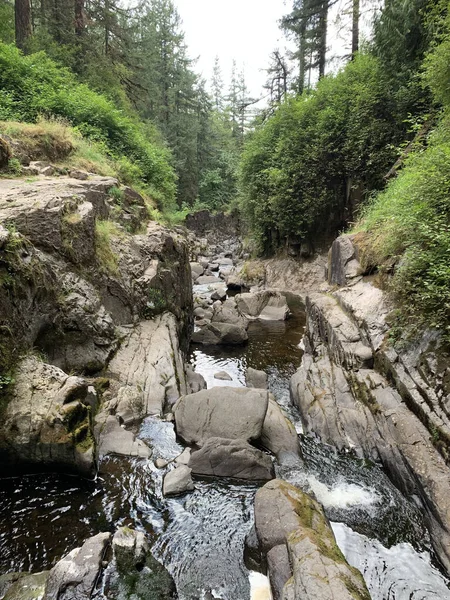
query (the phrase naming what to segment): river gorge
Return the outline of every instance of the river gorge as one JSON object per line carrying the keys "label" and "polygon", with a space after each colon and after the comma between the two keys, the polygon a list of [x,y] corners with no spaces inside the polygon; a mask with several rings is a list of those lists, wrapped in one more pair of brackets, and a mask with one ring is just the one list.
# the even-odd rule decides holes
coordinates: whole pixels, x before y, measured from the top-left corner
{"label": "river gorge", "polygon": [[[129,191],[118,215],[108,191],[116,182],[104,178],[42,178],[30,183],[0,181],[0,208],[2,269],[15,277],[15,284],[3,288],[2,343],[16,346],[14,382],[2,407],[0,505],[0,594],[5,600],[110,598],[204,600],[367,598],[374,600],[450,600],[448,573],[450,561],[447,448],[446,368],[436,338],[423,339],[417,348],[398,351],[388,345],[390,307],[386,298],[358,262],[358,240],[343,235],[334,242],[328,259],[274,260],[245,274],[242,241],[232,219],[203,216],[204,222],[172,230],[151,222],[143,233],[139,228],[140,197]],[[316,562],[305,566],[296,532],[278,533],[294,521],[307,529]],[[95,222],[117,219],[101,262],[95,258]],[[318,590],[321,560],[330,578]],[[283,501],[295,498],[296,508],[291,516]],[[300,512],[302,502],[312,518]]]}

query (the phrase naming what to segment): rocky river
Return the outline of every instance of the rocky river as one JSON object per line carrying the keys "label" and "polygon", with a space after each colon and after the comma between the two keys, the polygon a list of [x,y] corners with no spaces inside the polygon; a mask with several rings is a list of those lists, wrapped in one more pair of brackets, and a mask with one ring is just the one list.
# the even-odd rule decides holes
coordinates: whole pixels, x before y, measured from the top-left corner
{"label": "rocky river", "polygon": [[[14,379],[2,401],[0,505],[0,597],[6,600],[110,598],[204,600],[332,600],[450,600],[448,573],[450,561],[447,448],[446,365],[436,338],[423,338],[415,347],[397,351],[387,343],[390,306],[358,261],[358,241],[342,235],[333,245],[325,276],[321,257],[267,263],[247,261],[234,220],[204,216],[189,229],[171,230],[151,222],[144,234],[139,227],[140,197],[125,189],[121,211],[113,210],[109,178],[41,178],[31,184],[0,182],[1,271],[15,279],[2,287],[2,348],[12,344],[11,323],[14,329]],[[96,222],[115,218],[116,224],[99,259]]]}

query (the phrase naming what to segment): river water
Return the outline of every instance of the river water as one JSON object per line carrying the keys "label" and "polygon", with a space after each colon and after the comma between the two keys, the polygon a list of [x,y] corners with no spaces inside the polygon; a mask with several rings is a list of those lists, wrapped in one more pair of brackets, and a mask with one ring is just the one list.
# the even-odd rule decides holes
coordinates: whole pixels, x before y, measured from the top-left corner
{"label": "river water", "polygon": [[[179,498],[165,499],[160,492],[164,470],[157,470],[152,461],[157,457],[172,459],[184,449],[177,441],[172,424],[153,417],[144,420],[139,436],[154,448],[152,460],[108,458],[102,462],[98,478],[94,481],[59,475],[35,475],[0,480],[0,573],[49,569],[56,561],[91,535],[125,524],[145,531],[151,540],[153,555],[164,564],[173,577],[181,600],[199,600],[209,593],[224,600],[247,600],[268,597],[266,579],[246,569],[243,560],[244,539],[253,522],[253,501],[258,485],[223,480],[196,481],[196,490]],[[373,600],[450,600],[448,582],[438,569],[430,550],[429,538],[413,499],[404,499],[378,466],[341,454],[308,436],[302,436],[303,462],[277,468],[277,475],[314,494],[323,505],[332,523],[338,543],[348,560],[363,573]],[[301,305],[290,297],[290,303],[294,316],[285,323],[251,323],[248,346],[238,348],[191,347],[190,359],[193,367],[205,377],[208,385],[245,386],[245,371],[248,366],[268,372],[270,389],[302,435],[299,416],[289,400],[289,379],[301,362],[302,351],[300,342],[304,331],[304,316]],[[233,378],[228,383],[214,379],[216,371],[225,371]]]}

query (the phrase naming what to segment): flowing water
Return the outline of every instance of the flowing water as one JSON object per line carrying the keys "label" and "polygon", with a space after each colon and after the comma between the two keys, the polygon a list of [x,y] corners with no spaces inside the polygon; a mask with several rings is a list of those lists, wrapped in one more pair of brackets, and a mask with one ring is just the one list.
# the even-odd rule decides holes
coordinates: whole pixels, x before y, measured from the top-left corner
{"label": "flowing water", "polygon": [[[153,552],[174,577],[181,600],[199,600],[209,593],[224,600],[268,599],[267,579],[260,574],[248,572],[243,563],[243,541],[253,522],[253,501],[258,485],[222,480],[197,481],[195,491],[179,498],[169,499],[162,498],[161,487],[164,470],[157,470],[152,460],[110,458],[102,462],[99,477],[92,482],[61,475],[37,475],[0,480],[0,572],[37,571],[48,568],[68,551],[81,544],[89,536],[124,524],[146,531],[152,543]],[[276,467],[279,476],[314,494],[323,505],[331,521],[339,544],[350,563],[362,571],[374,600],[450,600],[448,582],[434,565],[427,533],[416,505],[400,494],[378,466],[340,454],[305,435],[302,439],[304,462]],[[301,424],[295,408],[289,402],[289,378],[299,366],[302,354],[300,343],[304,328],[304,317],[301,305],[289,298],[294,315],[287,323],[251,323],[248,345],[240,348],[192,347],[190,360],[195,369],[204,375],[208,385],[244,386],[246,367],[262,369],[269,373],[269,387],[301,433]],[[154,448],[153,458],[173,459],[182,451],[171,424],[152,417],[144,421],[139,435]],[[225,370],[233,379],[228,382],[215,380],[214,373]]]}

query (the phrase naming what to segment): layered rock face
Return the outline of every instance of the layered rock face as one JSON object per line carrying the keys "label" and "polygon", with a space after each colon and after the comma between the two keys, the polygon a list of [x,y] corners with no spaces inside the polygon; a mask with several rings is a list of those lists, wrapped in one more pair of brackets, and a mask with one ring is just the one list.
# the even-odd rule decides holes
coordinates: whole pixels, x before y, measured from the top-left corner
{"label": "layered rock face", "polygon": [[[188,247],[183,235],[145,220],[147,210],[144,200],[129,188],[120,188],[117,179],[86,175],[86,178],[60,177],[39,177],[34,181],[4,180],[0,183],[0,366],[2,372],[0,409],[5,416],[0,427],[0,450],[6,458],[0,470],[61,469],[87,474],[94,470],[97,438],[102,454],[115,453],[149,457],[149,449],[120,425],[132,427],[148,414],[160,414],[187,391],[180,342],[187,343],[192,321],[192,289]],[[85,400],[89,384],[95,384],[101,392],[100,412]],[[67,376],[71,371],[82,376],[76,393],[70,387],[74,378]],[[36,350],[40,360],[18,358]],[[95,377],[103,376],[102,385],[97,386]]]}
{"label": "layered rock face", "polygon": [[291,396],[300,409],[305,430],[317,433],[323,440],[340,448],[350,448],[358,454],[381,462],[396,484],[406,494],[420,498],[430,529],[434,547],[445,566],[450,568],[450,502],[448,494],[450,483],[450,471],[446,463],[450,425],[447,401],[449,392],[447,380],[448,362],[439,354],[437,337],[427,333],[414,348],[396,352],[387,341],[389,314],[392,309],[382,291],[362,278],[363,270],[358,261],[358,251],[351,236],[343,236],[335,241],[331,249],[328,274],[329,281],[343,286],[328,294],[314,294],[307,298],[307,331],[305,337],[305,354],[300,368],[291,380]]}
{"label": "layered rock face", "polygon": [[331,528],[322,508],[315,500],[292,485],[280,480],[273,480],[258,490],[255,500],[255,530],[256,538],[254,542],[267,564],[274,600],[370,600],[370,596],[360,572],[348,564],[338,548]]}

